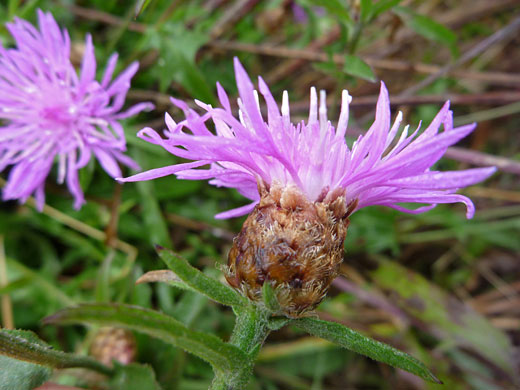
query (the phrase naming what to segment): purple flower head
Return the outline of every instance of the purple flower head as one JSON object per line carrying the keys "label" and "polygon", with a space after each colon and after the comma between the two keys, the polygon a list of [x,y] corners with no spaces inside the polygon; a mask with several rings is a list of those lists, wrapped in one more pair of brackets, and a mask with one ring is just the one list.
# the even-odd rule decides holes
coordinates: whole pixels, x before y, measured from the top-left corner
{"label": "purple flower head", "polygon": [[[173,103],[184,111],[186,118],[178,124],[166,113],[166,139],[150,128],[141,129],[139,136],[149,142],[160,145],[174,155],[196,161],[150,170],[122,180],[127,181],[149,180],[175,173],[179,178],[192,180],[209,179],[212,185],[236,188],[241,194],[254,201],[249,205],[219,214],[216,218],[228,218],[243,215],[251,211],[260,199],[256,183],[260,181],[268,185],[295,186],[311,201],[323,200],[330,191],[344,191],[347,204],[355,206],[355,210],[372,205],[381,205],[412,213],[425,212],[440,203],[463,202],[466,206],[468,219],[474,215],[474,206],[469,198],[455,193],[457,189],[483,181],[495,171],[494,167],[445,172],[433,171],[429,168],[442,157],[448,147],[471,133],[476,124],[453,128],[452,114],[447,102],[427,128],[418,135],[419,128],[408,136],[408,126],[398,135],[402,117],[400,112],[392,125],[388,92],[383,82],[377,104],[375,121],[368,131],[348,147],[345,140],[351,99],[347,91],[343,91],[341,112],[336,130],[328,120],[324,91],[320,95],[319,105],[316,90],[311,88],[309,121],[296,124],[290,122],[288,95],[284,92],[280,111],[264,80],[259,76],[258,89],[267,106],[267,122],[261,114],[258,94],[241,64],[235,58],[235,69],[239,95],[239,118],[234,118],[227,95],[221,86],[217,84],[218,94],[222,108],[215,108],[201,102],[196,103],[206,111],[202,116],[182,102],[172,98]],[[398,203],[430,204],[414,209],[406,209]],[[205,124],[210,119],[214,122],[215,134]],[[208,164],[210,169],[194,169]],[[444,131],[438,131],[442,123]]]}
{"label": "purple flower head", "polygon": [[74,207],[79,209],[84,202],[84,196],[79,184],[78,170],[88,163],[93,153],[106,172],[113,177],[122,176],[118,162],[136,169],[138,164],[122,153],[126,150],[124,132],[119,120],[153,107],[150,103],[138,104],[125,111],[121,111],[131,80],[139,66],[135,62],[112,81],[118,54],[110,56],[102,81],[96,81],[96,63],[91,36],[86,37],[85,51],[79,76],[70,60],[71,43],[68,32],[58,26],[52,15],[38,10],[39,29],[24,20],[18,19],[6,25],[17,45],[13,48],[5,48],[0,44],[0,172],[12,164],[7,184],[3,190],[3,200],[17,199],[23,202],[34,193],[39,210],[43,208],[45,195],[44,190],[45,181],[56,158],[58,165],[58,182],[65,182],[74,199]]}

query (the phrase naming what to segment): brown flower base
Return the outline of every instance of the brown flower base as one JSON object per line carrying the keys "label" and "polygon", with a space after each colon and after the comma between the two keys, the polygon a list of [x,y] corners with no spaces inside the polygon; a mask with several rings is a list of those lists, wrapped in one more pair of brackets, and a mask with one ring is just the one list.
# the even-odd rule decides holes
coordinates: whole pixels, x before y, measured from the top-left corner
{"label": "brown flower base", "polygon": [[280,313],[289,317],[299,317],[316,307],[325,296],[333,280],[338,274],[339,266],[343,259],[343,246],[349,222],[348,217],[356,204],[346,205],[343,190],[325,191],[321,199],[311,203],[296,186],[283,187],[274,183],[269,190],[264,184],[259,184],[260,202],[246,220],[229,253],[226,279],[231,286],[239,290],[250,299],[257,302],[262,302],[262,285],[267,282],[271,285],[281,306]]}

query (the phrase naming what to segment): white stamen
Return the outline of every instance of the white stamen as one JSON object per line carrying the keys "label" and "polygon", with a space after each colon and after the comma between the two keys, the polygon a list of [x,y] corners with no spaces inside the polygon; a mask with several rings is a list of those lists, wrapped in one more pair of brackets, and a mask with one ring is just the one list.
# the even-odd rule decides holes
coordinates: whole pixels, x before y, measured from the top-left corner
{"label": "white stamen", "polygon": [[242,109],[243,109],[243,105],[241,99],[239,98],[237,98],[237,102],[239,109],[238,111],[239,117],[240,122],[245,126],[247,126],[245,121],[245,117],[244,117]]}
{"label": "white stamen", "polygon": [[260,111],[260,103],[259,96],[257,90],[253,90],[254,96],[258,110]]}
{"label": "white stamen", "polygon": [[288,93],[285,89],[283,92],[282,99],[282,104],[281,109],[283,120],[284,127],[288,127],[290,124],[290,111]]}
{"label": "white stamen", "polygon": [[320,132],[323,134],[327,128],[327,121],[328,123],[327,117],[326,96],[326,91],[324,90],[320,90],[320,97],[319,112]]}
{"label": "white stamen", "polygon": [[341,110],[336,131],[336,138],[344,138],[346,133],[349,117],[349,104],[351,103],[352,99],[347,90],[342,90],[342,99]]}
{"label": "white stamen", "polygon": [[310,107],[308,123],[309,125],[314,123],[317,122],[318,101],[315,87],[311,87],[310,100]]}

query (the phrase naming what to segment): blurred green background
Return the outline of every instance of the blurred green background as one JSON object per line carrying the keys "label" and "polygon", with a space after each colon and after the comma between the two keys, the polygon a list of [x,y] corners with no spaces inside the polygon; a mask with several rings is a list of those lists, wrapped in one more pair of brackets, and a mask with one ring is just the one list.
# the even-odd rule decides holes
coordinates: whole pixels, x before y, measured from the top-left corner
{"label": "blurred green background", "polygon": [[[0,4],[0,37],[5,46],[13,44],[4,24],[17,16],[35,23],[37,7],[52,12],[58,23],[69,30],[73,43],[73,60],[79,64],[87,31],[93,34],[100,73],[113,50],[120,54],[119,70],[136,59],[141,65],[128,96],[128,104],[146,100],[156,103],[156,110],[124,122],[129,153],[145,170],[181,162],[160,148],[136,138],[137,131],[146,126],[162,130],[165,110],[178,120],[184,116],[169,103],[169,95],[192,102],[194,98],[215,104],[217,80],[236,97],[232,60],[237,55],[253,78],[262,74],[279,103],[284,89],[289,91],[293,121],[306,118],[310,86],[328,91],[330,119],[338,117],[341,89],[348,89],[352,97],[349,143],[371,124],[380,80],[385,80],[395,110],[402,110],[407,124],[429,123],[445,100],[451,99],[456,123],[480,122],[476,131],[437,165],[439,169],[463,169],[473,165],[498,165],[501,170],[485,183],[461,191],[473,199],[477,208],[475,219],[467,221],[463,205],[443,205],[416,217],[376,206],[359,211],[351,219],[342,274],[318,310],[319,317],[340,322],[421,358],[446,385],[427,384],[420,379],[286,328],[272,334],[260,355],[251,389],[516,389],[520,364],[520,191],[520,115],[520,34],[507,30],[520,16],[518,1],[495,0],[363,0],[274,0],[138,1],[96,0],[87,1],[5,0]],[[0,235],[5,248],[8,281],[0,289],[12,302],[12,315],[2,315],[3,324],[12,319],[15,327],[33,330],[48,343],[62,350],[87,353],[93,328],[42,326],[39,320],[61,308],[82,302],[111,301],[156,308],[194,327],[227,338],[233,326],[233,313],[201,297],[160,284],[133,284],[146,271],[164,268],[154,251],[154,244],[172,248],[203,269],[225,263],[233,235],[239,232],[243,218],[219,221],[213,215],[248,202],[233,190],[212,187],[205,182],[180,181],[171,177],[119,186],[93,161],[79,173],[88,204],[76,212],[65,188],[56,184],[56,171],[47,179],[47,208],[40,214],[31,206],[8,202],[0,203]],[[206,363],[147,336],[137,335],[139,362],[152,365],[164,389],[206,389],[214,374]],[[64,371],[56,373],[52,381],[77,387],[89,382],[77,373]],[[503,28],[504,34],[486,46],[481,43]],[[444,76],[437,73],[445,66],[450,67]]]}

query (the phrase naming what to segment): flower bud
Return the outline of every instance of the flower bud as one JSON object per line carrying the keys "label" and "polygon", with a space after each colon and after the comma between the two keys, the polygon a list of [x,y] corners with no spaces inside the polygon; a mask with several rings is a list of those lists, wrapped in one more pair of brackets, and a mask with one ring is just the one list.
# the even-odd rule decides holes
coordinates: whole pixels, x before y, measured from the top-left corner
{"label": "flower bud", "polygon": [[113,359],[122,364],[128,364],[134,361],[136,354],[136,342],[133,333],[123,328],[107,327],[102,327],[95,336],[90,348],[90,355],[99,361],[111,367]]}
{"label": "flower bud", "polygon": [[269,189],[261,182],[259,189],[261,200],[246,220],[240,233],[235,239],[228,257],[228,268],[226,278],[229,284],[240,291],[252,301],[262,302],[262,285],[268,282],[273,289],[280,305],[280,313],[289,317],[299,317],[315,308],[325,296],[334,278],[338,275],[340,263],[343,259],[343,245],[349,223],[348,216],[355,206],[346,204],[343,190],[324,191],[317,201],[312,202],[295,186],[283,187],[275,183]]}

